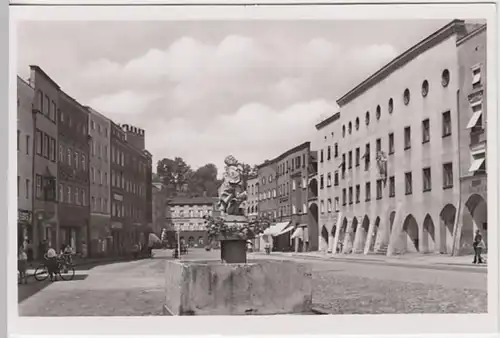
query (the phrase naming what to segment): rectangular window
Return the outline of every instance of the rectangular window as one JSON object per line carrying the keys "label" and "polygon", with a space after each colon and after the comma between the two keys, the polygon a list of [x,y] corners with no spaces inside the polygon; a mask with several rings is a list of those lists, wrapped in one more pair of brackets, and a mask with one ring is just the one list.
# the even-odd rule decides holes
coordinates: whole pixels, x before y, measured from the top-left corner
{"label": "rectangular window", "polygon": [[449,111],[442,113],[442,129],[443,137],[445,137],[450,136],[452,132],[451,125],[451,115],[450,111]]}
{"label": "rectangular window", "polygon": [[339,175],[338,171],[335,171],[334,176],[334,185],[337,186],[339,185]]}
{"label": "rectangular window", "polygon": [[56,199],[56,190],[55,179],[47,177],[43,179],[43,187],[45,194],[45,200],[48,201],[55,201]]}
{"label": "rectangular window", "polygon": [[431,177],[431,169],[430,167],[428,168],[424,168],[423,171],[423,190],[424,192],[431,191],[432,184]]}
{"label": "rectangular window", "polygon": [[378,200],[382,199],[383,191],[382,183],[383,183],[381,179],[378,179],[376,182],[376,199]]}
{"label": "rectangular window", "polygon": [[345,187],[342,191],[342,202],[343,206],[345,206],[347,201],[346,196],[346,191]]}
{"label": "rectangular window", "polygon": [[46,134],[44,134],[43,149],[43,156],[48,159],[49,157],[50,137]]}
{"label": "rectangular window", "polygon": [[44,110],[44,115],[45,113],[48,117],[50,114],[50,100],[48,95],[45,95]]}
{"label": "rectangular window", "polygon": [[56,111],[57,111],[55,102],[53,100],[52,103],[52,108],[50,112],[50,118],[52,122],[55,122],[56,120]]}
{"label": "rectangular window", "polygon": [[426,143],[430,141],[430,120],[428,119],[426,119],[422,121],[422,143]]}
{"label": "rectangular window", "polygon": [[477,89],[481,87],[481,67],[479,66],[477,66],[472,69],[472,87],[473,89]]}
{"label": "rectangular window", "polygon": [[352,204],[353,202],[353,188],[351,187],[349,187],[349,204]]}
{"label": "rectangular window", "polygon": [[67,203],[72,203],[72,193],[71,188],[69,185],[67,188]]}
{"label": "rectangular window", "polygon": [[41,175],[36,174],[36,198],[40,199],[42,196],[42,179]]}
{"label": "rectangular window", "polygon": [[381,150],[381,140],[379,137],[376,141],[376,151],[378,154]]}
{"label": "rectangular window", "polygon": [[30,179],[25,179],[25,198],[28,199],[29,199],[30,193],[30,189],[31,183]]}
{"label": "rectangular window", "polygon": [[[321,200],[320,205],[320,212],[323,213],[325,212],[325,209],[324,202],[325,201]],[[282,211],[284,210],[281,210],[282,215],[283,214],[285,214],[287,213]]]}
{"label": "rectangular window", "polygon": [[325,150],[321,149],[320,154],[320,162],[323,163],[324,161],[324,151]]}
{"label": "rectangular window", "polygon": [[334,208],[335,208],[335,212],[338,212],[339,210],[339,197],[335,197],[335,201],[334,199],[335,203]]}
{"label": "rectangular window", "polygon": [[339,154],[338,144],[336,143],[335,142],[334,149],[334,157],[337,158]]}
{"label": "rectangular window", "polygon": [[331,160],[331,146],[328,146],[327,149],[327,160]]}
{"label": "rectangular window", "polygon": [[63,163],[65,158],[64,147],[61,143],[59,146],[59,162]]}
{"label": "rectangular window", "polygon": [[324,177],[322,174],[320,177],[320,189],[323,189],[324,187]]}
{"label": "rectangular window", "polygon": [[405,127],[404,132],[404,150],[407,150],[411,148],[411,127],[407,126],[409,127]]}
{"label": "rectangular window", "polygon": [[62,203],[64,202],[64,188],[63,184],[59,184],[58,197],[58,201]]}
{"label": "rectangular window", "polygon": [[346,177],[345,176],[346,164],[346,154],[342,154],[342,161],[341,165],[342,173],[342,178]]}
{"label": "rectangular window", "polygon": [[348,156],[348,168],[351,169],[352,167],[352,151],[349,151]]}
{"label": "rectangular window", "polygon": [[29,155],[30,153],[30,147],[31,149],[30,143],[31,145],[30,135],[26,135],[26,155]]}
{"label": "rectangular window", "polygon": [[90,175],[92,180],[92,183],[95,183],[95,171],[94,167],[91,167]]}
{"label": "rectangular window", "polygon": [[50,147],[50,160],[54,162],[56,162],[56,140],[53,138],[51,138],[50,141],[51,146]]}
{"label": "rectangular window", "polygon": [[299,155],[296,159],[296,169],[299,169],[301,165],[301,158]]}
{"label": "rectangular window", "polygon": [[86,158],[85,154],[82,153],[81,156],[81,167],[83,171],[86,171]]}
{"label": "rectangular window", "polygon": [[327,176],[327,187],[331,187],[332,184],[331,179],[331,173],[328,173]]}
{"label": "rectangular window", "polygon": [[328,213],[331,213],[332,211],[332,201],[333,200],[329,199],[327,201],[327,209]]}
{"label": "rectangular window", "polygon": [[479,132],[483,131],[482,107],[482,101],[477,101],[470,104],[472,112],[473,113],[470,120],[469,121],[466,128],[471,130],[473,132]]}
{"label": "rectangular window", "polygon": [[356,203],[360,203],[360,185],[356,185],[355,192],[355,199]]}
{"label": "rectangular window", "polygon": [[364,157],[365,163],[365,170],[366,172],[369,168],[370,164],[370,145],[368,142],[366,145]]}
{"label": "rectangular window", "polygon": [[355,165],[357,168],[360,164],[360,148],[358,148],[360,147],[356,148],[355,153]]}
{"label": "rectangular window", "polygon": [[395,197],[395,178],[396,177],[393,176],[389,177],[389,197]]}
{"label": "rectangular window", "polygon": [[80,205],[80,193],[79,188],[76,187],[74,191],[74,200],[76,205]]}
{"label": "rectangular window", "polygon": [[42,156],[43,140],[43,135],[41,131],[37,129],[36,132],[36,153],[41,156]]}
{"label": "rectangular window", "polygon": [[444,164],[443,165],[443,188],[449,188],[453,187],[453,167],[452,163],[446,163]]}
{"label": "rectangular window", "polygon": [[411,172],[407,172],[406,174],[405,172],[405,194],[408,195],[412,194],[412,174]]}
{"label": "rectangular window", "polygon": [[75,151],[74,154],[74,160],[75,168],[78,169],[79,165],[79,153]]}
{"label": "rectangular window", "polygon": [[394,154],[395,147],[394,144],[394,133],[389,133],[388,138],[388,153],[390,154]]}

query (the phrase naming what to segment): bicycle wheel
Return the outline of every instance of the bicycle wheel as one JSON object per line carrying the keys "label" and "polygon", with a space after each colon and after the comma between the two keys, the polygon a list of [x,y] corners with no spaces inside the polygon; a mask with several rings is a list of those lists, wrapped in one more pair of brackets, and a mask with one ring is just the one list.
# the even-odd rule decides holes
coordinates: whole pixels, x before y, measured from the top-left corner
{"label": "bicycle wheel", "polygon": [[58,273],[62,280],[67,281],[73,280],[73,279],[75,275],[75,270],[73,266],[69,266],[67,265],[65,266],[61,266],[59,269],[59,273]]}
{"label": "bicycle wheel", "polygon": [[36,268],[34,275],[35,280],[40,281],[40,282],[46,280],[48,277],[49,276],[48,269],[43,263]]}

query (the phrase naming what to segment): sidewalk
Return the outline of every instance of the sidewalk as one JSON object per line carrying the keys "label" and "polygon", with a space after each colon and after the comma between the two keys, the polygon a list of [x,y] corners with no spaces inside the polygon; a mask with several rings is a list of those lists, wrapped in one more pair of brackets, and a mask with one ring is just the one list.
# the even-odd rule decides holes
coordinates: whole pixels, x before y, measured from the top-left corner
{"label": "sidewalk", "polygon": [[[110,263],[119,262],[123,262],[128,261],[134,259],[130,256],[116,256],[114,257],[89,258],[85,258],[75,257],[73,259],[73,264],[75,267],[91,265],[96,265]],[[33,261],[28,264],[28,271],[32,270],[34,271],[43,261]]]}
{"label": "sidewalk", "polygon": [[[272,252],[272,256],[293,257],[320,260],[328,260],[348,262],[350,261],[358,263],[369,263],[402,266],[429,267],[440,268],[438,267],[459,268],[464,268],[482,270],[487,271],[487,264],[478,265],[472,264],[473,259],[473,255],[463,256],[454,256],[434,254],[409,254],[394,256],[390,256],[371,254],[366,255],[362,254],[335,254],[320,252]],[[263,252],[256,252],[253,254],[261,256],[266,254]],[[487,254],[484,258],[487,263]]]}

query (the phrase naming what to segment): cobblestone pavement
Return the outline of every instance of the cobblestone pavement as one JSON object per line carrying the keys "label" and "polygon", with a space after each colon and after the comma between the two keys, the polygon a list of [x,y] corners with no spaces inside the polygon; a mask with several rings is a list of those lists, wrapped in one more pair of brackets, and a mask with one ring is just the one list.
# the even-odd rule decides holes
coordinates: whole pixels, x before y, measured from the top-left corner
{"label": "cobblestone pavement", "polygon": [[[486,273],[466,273],[462,271],[442,271],[367,264],[354,264],[347,262],[325,261],[269,256],[268,259],[288,259],[312,265],[314,289],[313,300],[315,307],[329,313],[390,313],[487,312]],[[93,267],[87,270],[78,270],[74,281],[38,282],[31,280],[29,284],[19,286],[26,296],[19,299],[19,315],[24,316],[138,316],[161,315],[164,295],[164,259],[171,259],[171,250],[156,252],[153,259],[117,263]],[[192,259],[217,259],[220,255],[219,251],[207,253],[203,250],[194,250],[185,258]]]}

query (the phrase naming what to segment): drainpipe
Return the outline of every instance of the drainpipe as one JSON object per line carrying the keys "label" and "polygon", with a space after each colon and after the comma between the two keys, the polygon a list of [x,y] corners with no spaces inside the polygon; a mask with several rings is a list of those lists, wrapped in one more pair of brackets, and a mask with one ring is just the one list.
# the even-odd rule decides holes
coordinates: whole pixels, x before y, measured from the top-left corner
{"label": "drainpipe", "polygon": [[[457,248],[460,240],[458,237],[459,233],[459,219],[461,212],[462,207],[461,204],[462,195],[461,178],[461,170],[460,163],[461,165],[460,146],[460,104],[459,106],[460,100],[460,89],[458,89],[456,97],[457,107],[457,116],[458,122],[457,135],[459,147],[458,155],[458,165],[459,187],[458,205],[456,208],[456,212],[454,222],[454,227],[452,243],[452,256],[458,255]],[[457,244],[458,241],[458,245]]]}

